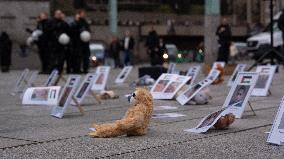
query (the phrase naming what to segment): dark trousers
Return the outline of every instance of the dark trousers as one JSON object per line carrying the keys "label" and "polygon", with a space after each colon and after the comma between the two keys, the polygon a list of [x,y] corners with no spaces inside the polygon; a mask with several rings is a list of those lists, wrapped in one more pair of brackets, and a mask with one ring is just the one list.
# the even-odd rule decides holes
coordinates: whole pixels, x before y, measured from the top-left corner
{"label": "dark trousers", "polygon": [[41,63],[41,71],[44,73],[49,73],[49,62],[50,60],[48,54],[49,54],[48,49],[48,47],[41,46],[40,45],[38,49],[39,56]]}
{"label": "dark trousers", "polygon": [[223,62],[228,63],[229,53],[230,53],[229,50],[230,45],[221,45],[219,48],[217,61],[225,61]]}
{"label": "dark trousers", "polygon": [[132,58],[131,60],[132,52],[129,50],[125,50],[124,53],[124,64],[125,66],[132,65],[132,60],[131,62]]}
{"label": "dark trousers", "polygon": [[83,71],[84,73],[88,73],[90,61],[89,59],[90,57],[90,52],[89,45],[87,45],[83,47],[82,57]]}

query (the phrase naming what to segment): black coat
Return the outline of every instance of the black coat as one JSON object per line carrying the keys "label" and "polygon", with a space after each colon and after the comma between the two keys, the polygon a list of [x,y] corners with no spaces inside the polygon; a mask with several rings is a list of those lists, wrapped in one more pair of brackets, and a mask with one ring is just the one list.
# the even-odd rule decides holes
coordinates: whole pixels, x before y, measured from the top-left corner
{"label": "black coat", "polygon": [[[282,10],[282,13],[279,18],[278,21],[278,25],[279,29],[283,32],[281,33],[284,33],[284,14]],[[284,37],[283,36],[283,38],[284,38]]]}
{"label": "black coat", "polygon": [[[228,25],[221,25],[217,28],[216,35],[217,35],[219,39],[218,42],[220,45],[224,45],[229,46],[231,44],[232,36],[231,27]],[[224,31],[221,32],[221,28],[224,28]]]}
{"label": "black coat", "polygon": [[1,62],[1,66],[10,66],[11,64],[11,56],[12,46],[12,42],[9,37],[7,33],[3,32],[2,33],[0,37],[0,54]]}
{"label": "black coat", "polygon": [[[135,45],[135,42],[133,37],[130,37],[129,41],[128,50],[133,50]],[[124,46],[125,40],[125,39],[124,37],[121,43],[123,43],[121,45],[124,51],[125,50],[126,50]]]}
{"label": "black coat", "polygon": [[38,46],[47,49],[44,47],[48,47],[48,43],[51,39],[50,38],[50,27],[49,29],[50,25],[50,21],[46,19],[47,20],[42,20],[38,22],[37,27],[37,29],[42,31],[42,35],[38,37],[40,38],[38,40],[37,42]]}
{"label": "black coat", "polygon": [[146,44],[145,44],[148,49],[152,50],[158,47],[159,45],[159,38],[156,32],[157,31],[153,31],[149,32],[149,33],[146,40]]}
{"label": "black coat", "polygon": [[57,44],[59,44],[58,39],[59,38],[61,34],[66,33],[69,37],[70,35],[70,29],[69,25],[65,21],[58,19],[52,19],[49,25],[50,29],[51,39]]}

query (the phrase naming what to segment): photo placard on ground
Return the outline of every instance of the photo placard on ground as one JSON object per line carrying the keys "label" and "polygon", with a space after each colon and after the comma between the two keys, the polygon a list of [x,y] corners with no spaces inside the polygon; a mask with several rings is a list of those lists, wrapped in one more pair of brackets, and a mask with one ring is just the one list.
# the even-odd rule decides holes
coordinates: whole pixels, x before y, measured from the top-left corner
{"label": "photo placard on ground", "polygon": [[50,87],[35,87],[29,88],[25,91],[22,102],[23,105],[46,105],[53,106],[57,104],[58,99],[60,90],[60,86],[54,86]]}
{"label": "photo placard on ground", "polygon": [[96,73],[98,77],[97,78],[93,83],[91,90],[97,91],[99,92],[105,90],[106,85],[108,78],[110,70],[110,66],[100,66],[96,69]]}
{"label": "photo placard on ground", "polygon": [[186,84],[186,82],[192,77],[187,76],[183,76],[174,74],[162,74],[155,83],[150,92],[152,93],[153,99],[170,99],[174,98],[175,94],[179,91],[182,86]]}
{"label": "photo placard on ground", "polygon": [[59,74],[58,70],[54,69],[49,76],[47,80],[44,84],[45,87],[54,86],[59,75],[58,72]]}
{"label": "photo placard on ground", "polygon": [[53,107],[51,114],[51,116],[57,117],[58,118],[62,118],[64,114],[65,111],[70,104],[72,100],[72,96],[73,96],[78,85],[80,81],[81,76],[79,75],[70,75],[64,87],[61,92],[57,105]]}
{"label": "photo placard on ground", "polygon": [[272,80],[276,70],[276,66],[270,65],[272,66],[258,66],[256,70],[257,73],[259,73],[259,76],[255,86],[252,92],[252,96],[267,96],[269,91],[270,85],[271,87]]}
{"label": "photo placard on ground", "polygon": [[39,71],[33,71],[30,77],[27,81],[26,85],[24,87],[23,92],[21,92],[20,96],[22,99],[23,95],[23,94],[28,88],[36,86],[34,84],[34,83],[38,75]]}
{"label": "photo placard on ground", "polygon": [[232,86],[239,72],[244,72],[246,67],[246,64],[238,64],[235,69],[228,82],[228,86]]}
{"label": "photo placard on ground", "polygon": [[228,109],[223,108],[220,110],[216,111],[212,113],[211,113],[202,119],[200,123],[197,126],[197,127],[190,129],[185,129],[184,131],[188,132],[199,133],[204,133],[208,131],[218,120],[220,118],[223,116],[224,116],[229,113],[227,110]]}
{"label": "photo placard on ground", "polygon": [[169,63],[169,67],[168,68],[167,73],[172,74],[174,74],[175,73],[176,63],[171,63],[173,62]]}
{"label": "photo placard on ground", "polygon": [[284,140],[284,96],[283,96],[277,113],[272,126],[269,134],[267,140],[268,143],[274,144],[281,145],[281,141],[283,144]]}
{"label": "photo placard on ground", "polygon": [[17,81],[15,86],[12,92],[11,93],[12,95],[16,95],[14,94],[17,93],[21,92],[24,86],[25,84],[26,86],[27,79],[26,79],[28,75],[29,71],[29,69],[25,69],[21,74]]}
{"label": "photo placard on ground", "polygon": [[204,88],[210,85],[213,81],[214,80],[207,79],[207,78],[203,80],[196,84],[191,86],[180,94],[176,99],[181,105],[185,105],[187,103],[200,91]]}
{"label": "photo placard on ground", "polygon": [[229,111],[234,114],[236,118],[241,118],[242,115],[244,111],[249,98],[256,83],[258,77],[258,73],[250,72],[239,72],[234,83],[230,90],[230,91],[224,103],[223,108],[228,108],[228,112]]}
{"label": "photo placard on ground", "polygon": [[219,65],[223,67],[224,69],[225,65],[225,62],[214,62],[212,67],[208,75],[209,76],[214,72],[212,71],[217,70],[217,66]]}
{"label": "photo placard on ground", "polygon": [[190,67],[187,72],[186,76],[190,76],[191,78],[187,83],[188,85],[192,85],[194,82],[201,68],[201,66],[200,65],[196,65],[191,67]]}
{"label": "photo placard on ground", "polygon": [[[90,73],[86,75],[83,82],[81,84],[77,90],[74,96],[74,97],[77,101],[80,105],[84,99],[89,92],[90,92],[91,87],[93,83],[97,78],[98,77],[96,73]],[[72,105],[75,105],[75,103],[76,102],[72,101]]]}
{"label": "photo placard on ground", "polygon": [[213,81],[211,82],[214,82],[218,77],[220,73],[220,71],[216,69],[215,69],[211,71],[209,75],[208,73],[208,76],[206,78]]}
{"label": "photo placard on ground", "polygon": [[124,82],[130,73],[133,68],[133,66],[127,66],[123,68],[123,69],[117,77],[115,81],[115,83],[119,84]]}

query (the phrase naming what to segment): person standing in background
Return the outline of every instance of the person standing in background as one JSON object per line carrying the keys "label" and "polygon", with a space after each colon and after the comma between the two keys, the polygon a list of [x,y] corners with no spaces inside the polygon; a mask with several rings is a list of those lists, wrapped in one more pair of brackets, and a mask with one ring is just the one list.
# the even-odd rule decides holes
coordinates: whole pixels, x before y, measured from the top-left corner
{"label": "person standing in background", "polygon": [[160,38],[159,40],[159,44],[158,48],[159,50],[157,56],[157,63],[155,64],[159,65],[162,65],[163,63],[163,55],[166,51],[166,46],[164,41],[163,38]]}
{"label": "person standing in background", "polygon": [[48,21],[48,14],[46,13],[41,13],[39,16],[39,20],[37,26],[37,30],[40,30],[41,32],[41,36],[40,34],[36,43],[38,47],[38,52],[41,63],[41,72],[39,73],[48,74],[50,70],[50,66],[49,61],[50,61],[49,54],[49,49],[48,45],[49,41],[48,36],[48,28],[49,30]]}
{"label": "person standing in background", "polygon": [[145,45],[147,49],[147,53],[150,55],[150,59],[151,63],[152,66],[157,64],[157,57],[159,53],[159,38],[157,34],[157,33],[153,27],[152,25],[151,30],[148,34],[146,41],[146,44]]}
{"label": "person standing in background", "polygon": [[0,52],[1,64],[1,68],[2,72],[9,72],[11,63],[11,59],[12,45],[12,41],[11,41],[9,36],[6,32],[2,32],[0,36]]}
{"label": "person standing in background", "polygon": [[72,46],[72,51],[70,53],[71,71],[73,73],[78,74],[82,73],[81,70],[82,58],[81,53],[81,49],[80,30],[79,23],[78,23],[80,19],[80,15],[78,13],[74,16],[74,20],[70,25],[71,34]]}
{"label": "person standing in background", "polygon": [[229,50],[231,43],[232,35],[231,28],[226,18],[223,18],[221,24],[217,29],[216,34],[218,37],[219,49],[218,54],[217,61],[222,61],[226,63],[228,63],[229,53],[230,55],[230,48]]}
{"label": "person standing in background", "polygon": [[[278,26],[282,33],[282,38],[284,42],[284,8],[283,10],[282,8],[282,12],[278,20]],[[284,47],[284,43],[283,44],[283,49]]]}
{"label": "person standing in background", "polygon": [[134,47],[135,43],[134,39],[131,35],[130,31],[128,29],[125,33],[125,36],[122,41],[124,53],[124,66],[133,65],[133,64],[132,60]]}
{"label": "person standing in background", "polygon": [[112,36],[112,38],[109,48],[109,52],[112,56],[114,60],[115,64],[115,68],[119,67],[121,66],[120,61],[120,57],[119,55],[121,47],[119,42],[119,38],[118,40],[117,36]]}
{"label": "person standing in background", "polygon": [[[81,38],[80,41],[80,50],[81,58],[83,66],[83,73],[88,73],[89,67],[90,60],[89,62],[90,55],[90,52],[89,41],[83,41]],[[86,19],[86,12],[84,10],[80,10],[78,13],[79,17],[78,24],[78,28],[80,32],[80,34],[85,31],[91,32],[90,27]]]}

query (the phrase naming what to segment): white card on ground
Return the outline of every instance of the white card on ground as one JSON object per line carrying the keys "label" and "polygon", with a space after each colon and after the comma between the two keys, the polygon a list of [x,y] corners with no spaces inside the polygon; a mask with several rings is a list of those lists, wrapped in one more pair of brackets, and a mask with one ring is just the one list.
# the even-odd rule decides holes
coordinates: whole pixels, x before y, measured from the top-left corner
{"label": "white card on ground", "polygon": [[221,71],[215,70],[213,71],[212,72],[210,76],[209,76],[205,79],[196,84],[191,86],[180,94],[176,99],[181,105],[185,105],[187,103],[200,91],[204,88],[210,85],[218,76],[220,72]]}
{"label": "white card on ground", "polygon": [[[86,75],[83,81],[79,87],[74,95],[74,97],[77,101],[80,105],[84,99],[88,93],[89,93],[93,83],[97,78],[98,77],[96,73],[90,73]],[[75,102],[72,100],[71,104],[74,105],[75,105]]]}
{"label": "white card on ground", "polygon": [[81,76],[79,75],[70,75],[64,87],[61,92],[59,99],[59,100],[56,106],[54,106],[52,110],[51,115],[58,118],[62,118],[64,114],[65,111],[70,104],[72,100],[72,96],[73,96],[78,85],[80,81]]}
{"label": "white card on ground", "polygon": [[187,84],[192,85],[194,82],[201,68],[201,66],[200,65],[196,65],[191,67],[190,67],[187,72],[186,76],[190,76],[191,78],[187,83]]}
{"label": "white card on ground", "polygon": [[176,64],[177,63],[171,63],[173,62],[169,63],[169,67],[168,68],[167,73],[172,74],[175,72]]}
{"label": "white card on ground", "polygon": [[192,77],[187,76],[183,76],[174,74],[162,74],[156,82],[155,81],[154,87],[152,87],[151,91],[150,91],[154,99],[170,99],[174,98],[175,94],[182,88],[182,86],[186,84],[186,82]]}
{"label": "white card on ground", "polygon": [[214,62],[212,67],[208,75],[209,76],[214,72],[212,71],[217,70],[217,66],[219,65],[224,68],[225,66],[225,62]]}
{"label": "white card on ground", "polygon": [[105,90],[106,85],[108,78],[110,70],[110,66],[99,66],[98,68],[97,66],[96,73],[98,76],[96,80],[95,82],[94,80],[91,90],[97,91],[99,92]]}
{"label": "white card on ground", "polygon": [[202,119],[200,123],[197,126],[197,127],[190,129],[185,129],[184,131],[188,132],[199,133],[204,133],[208,131],[218,120],[218,119],[227,114],[228,114],[228,113],[227,109],[223,108],[223,109],[216,111],[212,113],[211,113]]}
{"label": "white card on ground", "polygon": [[54,69],[49,76],[47,80],[44,84],[45,87],[54,86],[57,79],[59,75],[57,74],[59,73],[58,70]]}
{"label": "white card on ground", "polygon": [[268,143],[277,144],[277,145],[281,145],[281,142],[284,142],[284,96],[283,96],[278,110],[269,134],[267,140]]}
{"label": "white card on ground", "polygon": [[12,93],[12,94],[20,92],[22,88],[25,84],[26,79],[29,72],[29,69],[25,69],[21,74],[17,81]]}
{"label": "white card on ground", "polygon": [[259,76],[255,86],[252,93],[252,96],[267,96],[268,94],[269,89],[271,85],[272,81],[274,75],[276,70],[276,66],[275,65],[272,65],[268,66],[258,66],[256,70],[257,73],[259,73]]}
{"label": "white card on ground", "polygon": [[241,118],[242,115],[245,109],[245,107],[248,101],[252,91],[256,83],[258,77],[258,73],[250,72],[239,72],[237,76],[235,81],[231,88],[229,93],[224,103],[223,108],[228,107],[228,110],[236,116],[236,118]]}
{"label": "white card on ground", "polygon": [[27,89],[24,94],[22,102],[23,105],[46,105],[53,106],[57,104],[58,99],[60,90],[60,86],[53,86],[49,87],[32,87]]}
{"label": "white card on ground", "polygon": [[178,109],[178,107],[170,106],[156,106],[155,105],[154,110],[173,110]]}
{"label": "white card on ground", "polygon": [[246,67],[246,64],[238,64],[235,69],[228,82],[228,86],[234,85],[233,84],[239,72],[244,72]]}
{"label": "white card on ground", "polygon": [[23,91],[20,96],[22,99],[23,95],[23,94],[26,90],[26,89],[34,86],[34,83],[38,75],[39,71],[33,71],[25,86],[24,87]]}
{"label": "white card on ground", "polygon": [[133,68],[133,66],[125,66],[118,76],[117,77],[115,81],[115,83],[120,84],[118,83],[123,83],[126,79],[130,73]]}
{"label": "white card on ground", "polygon": [[178,113],[157,113],[159,114],[154,114],[153,113],[152,118],[157,119],[170,118],[174,118],[186,116],[186,115]]}

